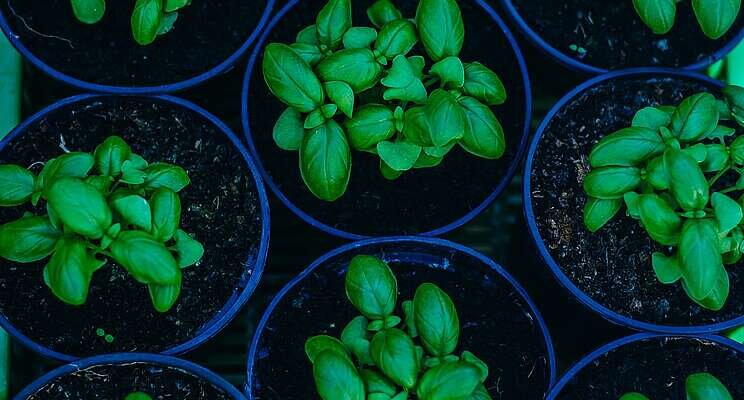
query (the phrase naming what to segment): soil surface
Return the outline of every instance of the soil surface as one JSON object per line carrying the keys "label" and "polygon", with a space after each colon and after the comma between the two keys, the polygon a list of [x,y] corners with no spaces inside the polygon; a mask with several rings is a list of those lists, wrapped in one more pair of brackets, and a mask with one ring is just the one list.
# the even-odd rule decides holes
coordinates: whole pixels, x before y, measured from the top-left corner
{"label": "soil surface", "polygon": [[[76,356],[127,351],[158,352],[193,339],[233,296],[237,296],[252,274],[260,243],[261,227],[261,211],[255,182],[243,158],[227,137],[206,119],[185,108],[158,100],[134,97],[91,98],[66,106],[32,124],[25,133],[13,139],[0,154],[0,162],[31,166],[37,174],[43,162],[64,153],[60,146],[77,151],[91,151],[108,136],[115,134],[122,136],[136,152],[151,162],[162,161],[180,165],[188,171],[192,183],[180,193],[182,205],[182,227],[205,246],[205,255],[199,264],[184,270],[182,293],[176,305],[166,314],[157,313],[152,306],[146,286],[139,284],[112,261],[94,274],[87,303],[81,307],[73,307],[60,302],[43,282],[42,271],[46,261],[22,265],[0,259],[0,310],[13,325],[31,339],[58,352]],[[46,204],[42,201],[38,210],[29,206],[0,209],[0,222],[4,223],[19,218],[25,210],[44,214]],[[99,327],[115,339],[110,343],[96,334]]]}
{"label": "soil surface", "polygon": [[627,392],[640,392],[653,399],[686,400],[685,389],[685,380],[689,375],[697,373],[709,373],[717,377],[728,388],[734,400],[744,398],[744,354],[726,346],[707,340],[679,337],[681,338],[654,338],[628,344],[612,351],[586,366],[568,383],[555,400],[617,399]]}
{"label": "soil surface", "polygon": [[[466,152],[457,146],[437,168],[409,171],[397,180],[390,182],[379,173],[379,157],[354,150],[351,178],[346,195],[331,204],[314,198],[300,177],[298,152],[282,151],[273,141],[271,132],[276,121],[286,107],[269,93],[261,73],[261,57],[257,61],[250,83],[248,112],[252,137],[261,162],[276,185],[292,203],[324,224],[351,233],[369,236],[423,233],[448,225],[482,204],[498,185],[504,181],[508,170],[518,156],[523,138],[525,114],[524,83],[513,51],[495,22],[475,1],[460,1],[466,28],[465,46],[461,57],[464,62],[480,61],[497,72],[504,82],[509,96],[506,104],[492,108],[504,127],[507,147],[505,155],[497,161],[481,159]],[[292,43],[297,32],[312,23],[324,1],[300,1],[271,32],[267,42]],[[354,26],[370,25],[365,11],[372,1],[354,1]],[[414,16],[416,2],[399,2],[406,16]],[[424,54],[419,45],[411,54]]]}
{"label": "soil surface", "polygon": [[516,399],[533,400],[542,399],[549,386],[550,374],[549,358],[544,339],[535,315],[526,302],[505,279],[469,255],[447,248],[425,248],[419,244],[405,243],[366,246],[333,258],[316,269],[287,293],[273,311],[261,335],[257,348],[252,380],[255,400],[301,400],[318,399],[312,375],[312,367],[305,355],[304,344],[309,337],[324,334],[338,337],[347,323],[358,314],[344,294],[344,274],[349,261],[357,254],[372,254],[384,258],[396,273],[399,289],[397,316],[402,314],[400,303],[412,299],[415,290],[421,283],[434,282],[450,295],[458,311],[461,327],[461,337],[456,353],[468,350],[484,360],[490,367],[490,375],[485,385],[494,399]]}
{"label": "soil surface", "polygon": [[515,7],[528,26],[554,48],[576,60],[603,69],[616,69],[638,66],[653,66],[684,67],[705,59],[728,44],[744,27],[744,18],[740,15],[731,30],[722,39],[712,40],[704,35],[694,15],[691,2],[685,1],[677,4],[677,18],[673,29],[666,35],[655,35],[642,21],[635,10],[632,1],[569,0],[561,1],[527,0],[511,0]]}
{"label": "soil surface", "polygon": [[658,105],[676,105],[684,98],[695,93],[708,90],[720,96],[719,90],[705,83],[685,78],[651,77],[644,76],[618,79],[602,83],[579,95],[556,115],[545,130],[535,155],[531,178],[532,192],[532,205],[539,231],[553,259],[576,286],[594,300],[620,314],[640,321],[665,325],[687,326],[709,324],[730,320],[744,314],[744,274],[740,265],[728,266],[732,290],[724,310],[716,312],[703,309],[690,300],[680,285],[662,285],[657,279],[651,266],[651,253],[665,249],[651,240],[636,220],[625,216],[623,210],[607,225],[592,235],[583,225],[583,208],[587,199],[582,187],[584,175],[590,170],[588,156],[595,143],[603,136],[630,125],[635,112],[643,107]]}
{"label": "soil surface", "polygon": [[149,86],[177,83],[204,73],[220,64],[236,52],[255,30],[266,8],[267,0],[198,0],[181,10],[173,30],[147,46],[141,46],[133,40],[130,21],[135,0],[108,1],[105,16],[98,24],[88,25],[79,22],[73,14],[69,0],[28,1],[24,0],[0,0],[0,10],[15,33],[32,53],[53,68],[72,77],[88,82],[106,85],[127,86]]}

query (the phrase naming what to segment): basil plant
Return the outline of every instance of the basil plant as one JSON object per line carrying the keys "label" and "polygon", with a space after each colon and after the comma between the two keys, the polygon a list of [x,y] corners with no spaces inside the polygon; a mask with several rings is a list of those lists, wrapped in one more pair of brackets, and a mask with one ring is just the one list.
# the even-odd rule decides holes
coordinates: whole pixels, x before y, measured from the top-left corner
{"label": "basil plant", "polygon": [[131,147],[119,136],[110,136],[91,153],[69,152],[46,162],[38,175],[17,165],[0,165],[0,207],[24,206],[28,211],[21,218],[0,226],[0,257],[18,263],[31,263],[49,258],[43,272],[43,280],[56,297],[67,304],[78,306],[86,302],[93,274],[112,260],[125,269],[137,282],[147,285],[155,309],[160,312],[167,312],[179,297],[182,280],[181,269],[195,264],[203,257],[204,247],[180,228],[181,204],[178,193],[190,183],[189,175],[180,167],[164,163],[150,163],[132,151]]}
{"label": "basil plant", "polygon": [[629,217],[639,220],[651,239],[671,250],[665,253],[655,252],[652,257],[652,266],[660,282],[667,284],[681,283],[688,296],[702,307],[716,311],[724,306],[730,291],[729,276],[724,266],[734,264],[741,260],[744,249],[744,226],[742,222],[743,197],[731,197],[744,191],[744,136],[737,136],[737,130],[744,126],[744,87],[729,86],[724,89],[725,100],[719,100],[710,93],[699,93],[683,100],[677,107],[667,106],[648,107],[637,112],[630,127],[605,136],[592,149],[589,159],[592,170],[584,177],[584,189],[588,197],[584,211],[584,223],[594,233],[613,218],[625,204]]}
{"label": "basil plant", "polygon": [[[133,36],[136,42],[143,46],[153,43],[158,36],[168,33],[173,27],[178,17],[178,10],[191,4],[191,0],[136,0],[131,19],[131,28]],[[79,21],[86,24],[96,24],[103,18],[106,8],[106,0],[70,0],[74,14]]]}
{"label": "basil plant", "polygon": [[143,392],[134,392],[129,394],[123,399],[126,400],[153,400],[151,396]]}
{"label": "basil plant", "polygon": [[[686,380],[685,388],[687,400],[733,400],[732,396],[722,382],[712,375],[707,373],[698,373],[689,376]],[[651,400],[646,396],[636,392],[624,394],[619,400]]]}
{"label": "basil plant", "polygon": [[459,58],[464,42],[465,30],[461,11],[456,0],[420,0],[415,19],[406,19],[390,0],[376,0],[366,12],[373,26],[352,26],[352,0],[330,0],[321,10],[314,25],[301,30],[293,44],[272,43],[266,47],[263,60],[263,75],[271,93],[288,107],[280,116],[273,130],[273,139],[282,150],[299,151],[301,175],[307,187],[319,200],[334,201],[341,197],[347,189],[352,167],[352,150],[376,154],[380,159],[379,167],[384,177],[393,181],[408,170],[438,166],[456,144],[478,157],[493,159],[501,158],[505,151],[505,140],[502,126],[490,107],[506,102],[506,89],[495,72],[478,62],[465,62]]}
{"label": "basil plant", "polygon": [[[729,31],[735,22],[739,14],[741,6],[741,0],[692,0],[692,6],[696,17],[704,34],[711,39],[719,39]],[[667,33],[674,27],[677,10],[677,4],[684,0],[633,0],[635,8],[644,23],[656,34],[662,35]]]}
{"label": "basil plant", "polygon": [[460,336],[460,323],[456,308],[449,296],[434,284],[425,283],[418,287],[412,301],[404,301],[401,306],[403,318],[395,315],[398,296],[398,286],[395,276],[387,264],[376,256],[360,255],[352,259],[345,277],[345,286],[348,299],[361,314],[350,321],[343,330],[339,339],[325,335],[312,337],[305,343],[305,351],[312,365],[317,391],[323,400],[406,400],[413,396],[420,400],[486,400],[491,398],[484,385],[489,372],[486,364],[468,351],[463,351],[459,356],[455,354]]}

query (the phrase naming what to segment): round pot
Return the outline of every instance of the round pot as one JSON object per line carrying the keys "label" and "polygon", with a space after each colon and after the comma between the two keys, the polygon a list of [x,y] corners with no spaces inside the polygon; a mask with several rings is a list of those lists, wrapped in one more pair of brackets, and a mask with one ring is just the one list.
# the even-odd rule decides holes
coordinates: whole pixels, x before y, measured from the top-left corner
{"label": "round pot", "polygon": [[160,93],[177,91],[195,86],[227,71],[237,62],[252,44],[269,18],[275,0],[264,0],[248,2],[229,0],[195,2],[179,11],[179,16],[172,31],[157,38],[153,45],[141,46],[133,40],[130,23],[134,1],[108,1],[106,13],[99,23],[92,25],[81,24],[73,14],[69,1],[29,2],[22,0],[10,0],[0,3],[0,27],[19,52],[36,67],[54,78],[76,87],[90,91],[126,94]]}
{"label": "round pot", "polygon": [[[509,97],[506,104],[492,108],[504,127],[507,147],[504,156],[498,160],[486,160],[473,156],[456,146],[439,167],[409,171],[395,181],[388,181],[379,173],[379,158],[370,154],[353,151],[351,178],[347,192],[339,199],[330,203],[317,199],[306,187],[301,177],[298,162],[298,153],[281,150],[274,142],[271,133],[278,118],[286,107],[271,95],[264,81],[261,64],[265,47],[270,42],[291,43],[301,28],[311,24],[325,0],[305,1],[293,0],[280,10],[259,39],[248,64],[243,87],[242,121],[248,145],[268,185],[287,207],[310,224],[330,234],[349,239],[402,234],[411,235],[438,236],[465,224],[485,209],[506,187],[518,166],[525,148],[531,115],[531,88],[523,57],[513,36],[495,11],[483,0],[460,1],[466,28],[466,37],[462,60],[478,60],[496,71],[505,83]],[[358,25],[367,20],[366,11],[369,2],[354,1],[354,20]],[[400,2],[404,15],[414,15],[416,2]]]}
{"label": "round pot", "polygon": [[360,254],[379,256],[388,263],[398,277],[399,303],[413,297],[416,287],[425,282],[434,282],[451,296],[459,314],[461,333],[457,353],[467,349],[483,359],[490,367],[491,373],[485,384],[495,398],[497,393],[504,398],[542,399],[554,382],[555,358],[549,333],[538,310],[522,287],[501,267],[483,255],[469,248],[442,239],[407,237],[388,237],[361,241],[345,245],[322,256],[280,291],[263,315],[249,349],[246,394],[249,399],[284,400],[317,399],[311,365],[304,352],[304,343],[310,337],[322,334],[338,337],[346,323],[358,314],[347,299],[344,289],[345,272],[351,259]]}
{"label": "round pot", "polygon": [[731,340],[716,336],[667,336],[655,334],[636,334],[608,344],[594,351],[572,367],[559,381],[548,396],[547,400],[616,399],[629,392],[640,392],[652,399],[685,399],[685,379],[692,374],[705,372],[716,376],[727,388],[734,398],[742,398],[744,394],[744,386],[741,381],[741,372],[744,368],[744,346]]}
{"label": "round pot", "polygon": [[219,376],[205,368],[191,362],[173,357],[141,353],[118,353],[88,358],[62,366],[42,376],[20,392],[13,400],[61,400],[74,398],[95,400],[123,399],[127,394],[138,391],[149,394],[153,399],[214,400],[244,400],[245,398],[236,388]]}
{"label": "round pot", "polygon": [[649,67],[653,66],[681,68],[687,70],[701,70],[722,58],[744,39],[744,16],[740,15],[731,30],[722,38],[714,41],[705,37],[689,5],[679,6],[675,25],[671,32],[663,36],[656,35],[643,23],[637,14],[631,1],[617,2],[607,2],[587,0],[572,0],[561,2],[530,0],[500,0],[502,6],[521,32],[540,50],[570,69],[591,74],[600,74],[613,70],[635,67]]}
{"label": "round pot", "polygon": [[589,169],[588,156],[593,145],[603,136],[630,125],[635,112],[643,107],[661,104],[678,104],[683,98],[701,91],[709,91],[720,97],[721,83],[694,73],[654,68],[619,71],[595,78],[577,87],[556,104],[539,127],[528,152],[523,190],[525,212],[529,230],[541,257],[563,286],[583,304],[613,322],[639,330],[673,333],[707,333],[718,332],[744,323],[744,292],[735,289],[744,285],[744,274],[738,266],[728,267],[733,289],[725,307],[719,312],[708,311],[693,303],[686,295],[681,285],[662,285],[657,279],[651,266],[650,254],[662,248],[651,240],[638,222],[620,213],[608,224],[592,235],[583,225],[583,209],[586,199],[582,185],[583,177]]}
{"label": "round pot", "polygon": [[[47,357],[68,361],[95,354],[136,351],[157,352],[172,355],[189,351],[212,337],[232,319],[254,291],[262,273],[268,248],[269,228],[268,202],[261,180],[248,154],[228,127],[205,110],[187,101],[169,96],[150,97],[81,95],[60,101],[41,111],[24,122],[0,143],[0,164],[13,163],[27,166],[59,156],[62,146],[74,151],[91,151],[109,135],[118,134],[132,146],[133,151],[152,161],[163,161],[178,164],[189,172],[191,184],[179,193],[182,204],[181,226],[204,245],[205,253],[199,264],[183,270],[183,284],[180,298],[169,312],[162,314],[154,310],[146,286],[138,283],[122,268],[112,261],[93,275],[87,302],[82,307],[73,307],[58,300],[43,282],[42,272],[47,260],[23,265],[0,259],[0,325],[22,344]],[[0,224],[17,219],[24,211],[41,212],[28,205],[0,209]]]}

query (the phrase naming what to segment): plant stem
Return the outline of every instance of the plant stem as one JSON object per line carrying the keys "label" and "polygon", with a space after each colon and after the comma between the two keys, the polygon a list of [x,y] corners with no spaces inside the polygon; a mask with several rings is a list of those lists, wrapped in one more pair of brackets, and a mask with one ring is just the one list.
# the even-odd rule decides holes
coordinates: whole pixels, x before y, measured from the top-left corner
{"label": "plant stem", "polygon": [[726,173],[731,170],[731,166],[727,165],[725,168],[720,171],[714,176],[709,180],[709,187],[711,187]]}
{"label": "plant stem", "polygon": [[732,192],[739,190],[741,190],[736,187],[737,186],[733,186],[733,187],[726,188],[719,191],[717,192],[724,194]]}

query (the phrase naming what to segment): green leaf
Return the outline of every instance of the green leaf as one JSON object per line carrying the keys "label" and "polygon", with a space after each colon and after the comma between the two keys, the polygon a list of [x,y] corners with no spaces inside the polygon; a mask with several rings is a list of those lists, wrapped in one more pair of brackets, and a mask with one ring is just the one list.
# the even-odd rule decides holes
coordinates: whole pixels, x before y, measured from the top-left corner
{"label": "green leaf", "polygon": [[158,32],[163,16],[163,4],[162,0],[137,0],[131,18],[131,27],[134,38],[137,43],[143,46],[153,43],[158,34]]}
{"label": "green leaf", "polygon": [[297,34],[296,39],[297,43],[317,45],[321,44],[320,43],[318,37],[317,29],[316,25],[312,25],[303,29]]}
{"label": "green leaf", "polygon": [[690,156],[679,150],[671,148],[664,153],[664,161],[666,170],[670,178],[670,186],[671,192],[679,205],[685,210],[690,211],[701,210],[707,205],[709,198],[709,190],[708,183],[704,175],[697,162]]}
{"label": "green leaf", "polygon": [[273,129],[273,138],[278,147],[284,150],[291,151],[299,150],[305,131],[301,114],[295,109],[290,107],[284,111],[277,121]]}
{"label": "green leaf", "polygon": [[405,111],[404,118],[403,134],[407,140],[420,146],[433,146],[433,144],[430,132],[429,122],[427,118],[425,107],[414,107]]}
{"label": "green leaf", "polygon": [[382,141],[377,144],[377,148],[378,154],[383,161],[394,170],[399,171],[406,171],[412,169],[423,149],[419,146],[405,141],[398,141],[394,142],[388,141]]}
{"label": "green leaf", "polygon": [[322,110],[319,108],[310,113],[305,120],[303,124],[303,129],[307,130],[311,130],[315,129],[319,127],[325,123],[327,119],[323,114]]}
{"label": "green leaf", "polygon": [[482,64],[475,61],[475,63],[464,64],[464,82],[463,91],[464,93],[477,99],[487,105],[492,106],[504,104],[507,99],[507,92],[501,80],[497,74]]}
{"label": "green leaf", "polygon": [[493,400],[488,391],[483,384],[482,384],[477,387],[469,397],[467,397],[467,400]]}
{"label": "green leaf", "polygon": [[676,282],[682,278],[683,272],[677,256],[669,257],[659,252],[654,252],[652,256],[652,265],[655,273],[660,282],[666,284],[671,284]]}
{"label": "green leaf", "polygon": [[388,165],[381,159],[379,162],[379,169],[382,176],[386,179],[391,181],[399,178],[403,175],[403,171],[399,171],[395,170]]}
{"label": "green leaf", "polygon": [[390,380],[408,390],[412,389],[416,384],[420,368],[414,344],[411,338],[401,330],[394,328],[379,331],[373,338],[371,342],[370,352],[375,364]]}
{"label": "green leaf", "polygon": [[733,400],[732,396],[724,385],[719,379],[708,373],[697,373],[687,377],[685,384],[688,400]]}
{"label": "green leaf", "polygon": [[736,133],[736,129],[726,126],[722,125],[718,125],[714,131],[708,134],[705,138],[710,139],[716,139],[722,142],[724,141],[726,137],[734,135]]}
{"label": "green leaf", "polygon": [[384,99],[389,101],[396,100],[404,102],[413,102],[419,104],[425,104],[427,100],[427,93],[426,88],[420,78],[421,72],[413,62],[411,58],[407,58],[401,55],[394,58],[393,64],[386,77],[381,80],[382,85],[387,87],[383,95]]}
{"label": "green leaf", "polygon": [[347,296],[352,304],[366,317],[373,320],[383,319],[393,313],[397,298],[397,282],[388,265],[377,257],[362,255],[358,255],[351,260],[345,279],[345,288]]}
{"label": "green leaf", "polygon": [[349,322],[342,332],[340,337],[342,342],[355,356],[362,365],[372,365],[373,363],[370,353],[370,342],[367,337],[367,328],[369,321],[363,316],[357,316]]}
{"label": "green leaf", "polygon": [[152,213],[149,204],[146,199],[138,195],[129,195],[112,200],[111,205],[114,210],[120,215],[124,221],[137,227],[141,228],[146,231],[150,231],[152,228]]}
{"label": "green leaf", "polygon": [[176,252],[176,258],[179,268],[186,268],[199,262],[203,256],[205,251],[203,246],[201,243],[194,239],[187,233],[182,230],[178,229],[174,236],[176,244],[175,244],[174,249]]}
{"label": "green leaf", "polygon": [[300,162],[302,178],[309,189],[319,199],[327,201],[334,201],[345,193],[350,178],[351,168],[351,154],[349,144],[342,128],[333,120],[328,120],[326,123],[306,134],[300,149]]}
{"label": "green leaf", "polygon": [[670,178],[665,166],[663,155],[651,159],[646,166],[646,179],[655,189],[662,190],[667,190],[670,186]]}
{"label": "green leaf", "polygon": [[379,28],[392,21],[402,18],[402,14],[395,6],[391,0],[377,0],[372,6],[368,8],[367,13],[369,19],[375,26]]}
{"label": "green leaf", "polygon": [[668,203],[656,194],[643,194],[638,197],[637,202],[638,211],[641,222],[652,239],[663,245],[674,245],[678,243],[680,231],[682,226],[682,220]]}
{"label": "green leaf", "polygon": [[72,9],[75,16],[80,22],[87,24],[94,24],[100,21],[105,14],[106,6],[105,0],[71,0]]}
{"label": "green leaf", "polygon": [[45,267],[43,273],[45,282],[55,296],[67,304],[79,306],[85,303],[88,297],[89,287],[93,272],[105,264],[105,261],[98,260],[88,252],[85,241],[72,237],[67,237],[61,239],[56,245],[54,253],[49,262]]}
{"label": "green leaf", "polygon": [[361,375],[366,387],[368,395],[377,394],[384,394],[390,397],[395,396],[397,392],[397,389],[394,384],[382,374],[374,370],[362,370]]}
{"label": "green leaf", "polygon": [[705,144],[699,143],[682,149],[683,152],[689,155],[698,163],[702,163],[707,156],[707,149]]}
{"label": "green leaf", "polygon": [[437,88],[430,96],[425,108],[426,116],[429,125],[432,142],[437,147],[444,147],[450,144],[454,141],[462,138],[465,134],[467,119],[464,108],[458,103],[456,98],[451,93]]}
{"label": "green leaf", "polygon": [[426,372],[420,380],[416,391],[417,395],[420,400],[438,400],[467,399],[469,395],[473,393],[480,384],[481,371],[474,365],[468,362],[462,361],[456,362],[446,362],[438,365]]}
{"label": "green leaf", "polygon": [[428,154],[425,151],[420,154],[419,158],[414,166],[415,169],[420,169],[431,168],[439,166],[443,162],[443,157],[432,156]]}
{"label": "green leaf", "polygon": [[344,346],[344,344],[337,339],[326,335],[318,335],[320,336],[315,336],[308,339],[305,344],[305,352],[311,363],[314,363],[318,355],[325,351],[332,351],[343,357],[347,358],[350,363],[354,363]]}
{"label": "green leaf", "polygon": [[58,179],[66,177],[85,178],[93,167],[95,161],[93,156],[89,153],[71,152],[49,161],[45,164],[36,181],[36,190],[44,192]]}
{"label": "green leaf", "polygon": [[147,394],[143,392],[134,392],[129,394],[123,399],[126,400],[153,400],[152,397]]}
{"label": "green leaf", "polygon": [[666,147],[664,142],[657,132],[648,128],[638,127],[631,127],[615,132],[604,137],[593,147],[589,157],[590,165],[594,168],[609,166],[635,166],[649,159],[662,153]]}
{"label": "green leaf", "polygon": [[466,127],[464,135],[460,142],[461,146],[467,151],[479,157],[489,159],[498,159],[502,157],[506,148],[504,132],[503,127],[489,107],[484,105],[476,99],[467,96],[459,98],[459,103],[465,112],[466,120]]}
{"label": "green leaf", "polygon": [[353,90],[347,83],[338,81],[333,81],[324,83],[324,88],[329,98],[347,117],[352,118],[353,116],[354,105],[355,99]]}
{"label": "green leaf", "polygon": [[144,171],[146,175],[144,184],[147,189],[154,190],[161,188],[167,188],[172,190],[175,192],[179,192],[191,183],[186,171],[179,166],[163,163],[152,163]]}
{"label": "green leaf", "polygon": [[364,383],[353,364],[346,358],[333,351],[324,351],[317,355],[313,367],[313,373],[316,385],[317,392],[323,400],[365,400],[365,390]]}
{"label": "green leaf", "polygon": [[154,192],[150,199],[149,203],[152,215],[152,222],[149,230],[154,239],[165,242],[173,238],[180,224],[181,214],[181,204],[179,196],[173,191],[167,188],[160,188]]}
{"label": "green leaf", "polygon": [[741,206],[734,200],[722,193],[715,192],[711,197],[711,202],[718,225],[719,233],[725,235],[737,226],[738,226],[744,216]]}
{"label": "green leaf", "polygon": [[692,142],[708,135],[715,130],[718,125],[719,119],[719,113],[715,97],[709,93],[699,93],[683,100],[672,116],[671,127],[672,131],[681,142]]}
{"label": "green leaf", "polygon": [[165,11],[168,12],[173,12],[185,7],[185,6],[190,5],[192,0],[165,0]]}
{"label": "green leaf", "polygon": [[161,313],[166,313],[174,306],[180,296],[181,288],[181,283],[179,282],[178,284],[168,285],[148,284],[148,289],[151,299],[153,305],[156,310]]}
{"label": "green leaf", "polygon": [[357,49],[370,48],[377,38],[378,32],[374,28],[366,27],[351,27],[345,34],[343,38],[343,47],[347,49]]}
{"label": "green leaf", "polygon": [[5,207],[18,206],[30,200],[31,196],[35,190],[35,178],[33,174],[26,169],[16,165],[0,165],[0,206]]}
{"label": "green leaf", "polygon": [[602,167],[591,171],[585,176],[583,185],[585,191],[589,196],[601,199],[617,199],[622,198],[625,193],[633,190],[641,184],[641,172],[638,168],[630,167]]}
{"label": "green leaf", "polygon": [[649,398],[642,394],[635,392],[631,392],[633,393],[628,393],[622,396],[619,400],[650,400]]}
{"label": "green leaf", "polygon": [[709,296],[715,287],[716,282],[723,267],[716,223],[709,219],[688,219],[684,224],[680,238],[679,249],[679,259],[685,283],[691,297],[696,300],[702,300]]}
{"label": "green leaf", "polygon": [[635,219],[640,219],[640,214],[638,202],[640,195],[634,192],[628,192],[623,195],[623,199],[625,203],[627,208],[627,212],[629,216]]}
{"label": "green leaf", "polygon": [[451,354],[455,349],[459,341],[460,327],[459,320],[455,306],[449,296],[434,284],[424,283],[416,290],[414,298],[414,312],[416,328],[424,348],[431,355],[441,357]]}
{"label": "green leaf", "polygon": [[263,60],[263,75],[269,89],[282,102],[302,113],[308,113],[323,105],[325,98],[321,83],[307,62],[291,48],[287,45],[276,43],[271,43],[266,47]]}
{"label": "green leaf", "polygon": [[620,209],[623,203],[622,199],[605,199],[589,198],[584,208],[583,215],[584,223],[588,230],[593,233],[597,231],[601,228],[615,216]]}
{"label": "green leaf", "polygon": [[418,337],[418,332],[416,328],[415,321],[414,305],[413,301],[404,301],[402,304],[402,308],[404,315],[404,319],[407,331],[409,335],[413,338]]}
{"label": "green leaf", "polygon": [[435,62],[450,56],[458,56],[463,46],[465,34],[464,24],[460,9],[455,0],[420,0],[416,14],[416,22],[421,40],[428,55]]}
{"label": "green leaf", "polygon": [[715,40],[724,36],[730,29],[736,20],[741,8],[741,0],[692,0],[693,8],[698,21],[705,35],[711,39]]}
{"label": "green leaf", "polygon": [[173,12],[164,14],[161,20],[160,24],[158,28],[158,35],[162,35],[166,34],[172,30],[179,16],[178,12]]}
{"label": "green leaf", "polygon": [[738,165],[744,165],[744,136],[738,136],[731,144],[729,148],[730,154],[732,161]]}
{"label": "green leaf", "polygon": [[481,371],[480,378],[480,382],[484,383],[487,378],[489,374],[489,369],[486,363],[472,353],[468,351],[464,351],[461,356],[461,359],[470,363],[476,366]]}
{"label": "green leaf", "polygon": [[299,55],[309,66],[314,66],[318,64],[324,57],[324,56],[321,50],[318,46],[313,44],[297,43],[292,43],[289,47]]}
{"label": "green leaf", "polygon": [[46,199],[62,221],[66,229],[92,239],[100,239],[112,223],[112,213],[102,194],[94,187],[77,178],[66,177],[58,180],[49,188]]}
{"label": "green leaf", "polygon": [[0,257],[16,262],[23,263],[29,263],[43,259],[50,255],[53,251],[57,242],[63,233],[53,226],[49,219],[45,217],[31,216],[27,216],[0,226]]}
{"label": "green leaf", "polygon": [[647,107],[638,111],[635,115],[632,122],[632,127],[637,127],[650,129],[657,132],[661,127],[668,127],[671,123],[671,114],[668,113],[655,107]]}
{"label": "green leaf", "polygon": [[676,16],[676,0],[634,0],[633,2],[637,12],[643,21],[655,34],[662,35],[668,33],[674,25]]}
{"label": "green leaf", "polygon": [[462,62],[458,57],[450,56],[434,64],[431,69],[431,74],[439,78],[443,85],[448,84],[452,87],[459,88],[463,86],[465,82],[465,70]]}
{"label": "green leaf", "polygon": [[378,64],[372,51],[366,48],[364,49],[345,49],[334,53],[323,60],[317,65],[316,69],[320,79],[326,82],[331,81],[341,81],[346,83],[351,86],[355,93],[359,93],[371,88],[378,83],[382,72],[382,66]]}
{"label": "green leaf", "polygon": [[704,172],[716,172],[722,170],[728,165],[730,157],[729,152],[725,145],[721,144],[708,144],[706,147],[706,158],[700,166]]}
{"label": "green leaf", "polygon": [[84,179],[84,182],[92,186],[102,194],[106,197],[109,193],[113,183],[113,179],[108,176],[89,176]]}
{"label": "green leaf", "polygon": [[355,150],[367,150],[375,147],[380,142],[391,138],[395,133],[394,112],[387,107],[379,104],[369,104],[363,106],[357,110],[355,116],[344,123],[345,128],[352,146]]}
{"label": "green leaf", "polygon": [[120,233],[116,240],[112,243],[110,249],[114,260],[127,270],[138,282],[146,284],[172,285],[181,284],[181,272],[176,261],[168,249],[161,243],[145,232],[137,231],[125,231]]}
{"label": "green leaf", "polygon": [[324,45],[331,50],[335,50],[341,43],[344,35],[352,25],[352,13],[351,0],[329,0],[319,13],[316,20],[317,33],[320,43]]}
{"label": "green leaf", "polygon": [[404,56],[409,53],[418,41],[416,30],[416,26],[410,21],[405,19],[396,19],[385,24],[381,29],[376,39],[375,46],[375,50],[380,54],[388,59],[392,59],[400,55]]}
{"label": "green leaf", "polygon": [[695,299],[691,297],[689,289],[685,281],[683,281],[683,287],[688,295],[699,305],[704,308],[714,311],[719,311],[724,307],[730,292],[730,279],[726,270],[722,268],[719,272],[719,274],[709,295],[702,299]]}

